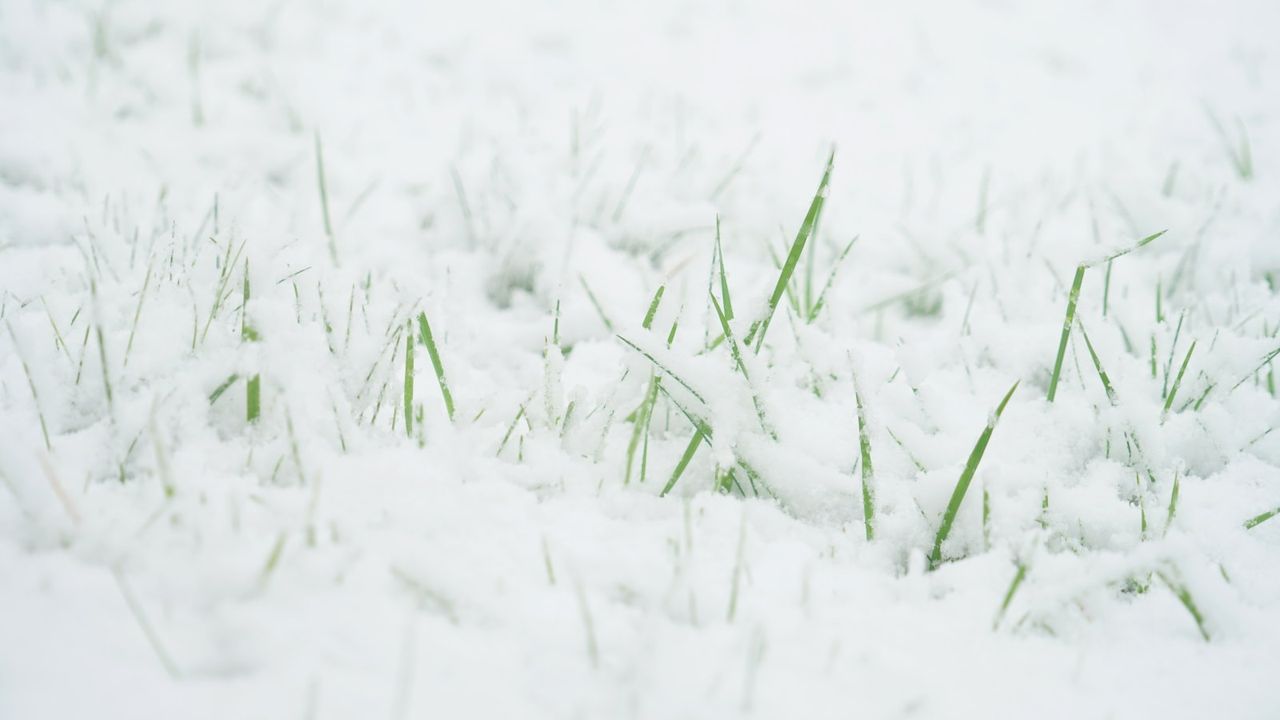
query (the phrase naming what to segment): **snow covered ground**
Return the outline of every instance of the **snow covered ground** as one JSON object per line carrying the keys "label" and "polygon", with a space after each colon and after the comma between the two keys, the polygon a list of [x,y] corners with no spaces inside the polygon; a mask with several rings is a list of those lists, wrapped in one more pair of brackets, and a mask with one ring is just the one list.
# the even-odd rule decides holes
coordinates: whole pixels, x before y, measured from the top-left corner
{"label": "snow covered ground", "polygon": [[[1280,340],[1280,4],[1267,0],[1151,2],[707,2],[209,2],[0,0],[0,718],[429,718],[1274,718],[1280,716],[1280,519],[1263,520],[1280,499],[1280,410],[1271,363]],[[1059,355],[1072,286],[1079,296]]]}

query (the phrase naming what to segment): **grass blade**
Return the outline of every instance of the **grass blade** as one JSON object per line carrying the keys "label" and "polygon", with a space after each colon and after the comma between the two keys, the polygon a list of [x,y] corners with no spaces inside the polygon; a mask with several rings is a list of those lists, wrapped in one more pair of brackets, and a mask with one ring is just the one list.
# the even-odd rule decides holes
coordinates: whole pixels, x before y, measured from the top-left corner
{"label": "grass blade", "polygon": [[406,335],[403,396],[406,436],[413,438],[413,431],[414,411],[413,407],[414,399],[414,344],[412,320],[409,320]]}
{"label": "grass blade", "polygon": [[642,326],[645,330],[650,329],[654,318],[661,302],[665,289],[665,285],[660,285],[650,303],[643,320]]}
{"label": "grass blade", "polygon": [[646,358],[656,367],[678,382],[696,398],[705,405],[705,398],[682,379],[659,361],[652,355],[621,335],[617,335],[618,339]]}
{"label": "grass blade", "polygon": [[1158,572],[1157,576],[1167,585],[1194,620],[1201,635],[1206,642],[1210,640],[1210,635],[1206,627],[1204,617],[1198,608],[1189,591],[1183,584],[1176,582],[1163,572]]}
{"label": "grass blade", "polygon": [[865,534],[867,541],[874,540],[875,503],[873,485],[873,469],[870,440],[864,405],[861,395],[858,390],[856,377],[852,378],[856,405],[861,461],[861,487]]}
{"label": "grass blade", "polygon": [[750,390],[754,407],[762,430],[776,439],[776,435],[767,422],[760,399],[753,386],[737,342],[732,332],[724,310],[713,295],[711,300],[736,366],[746,381]]}
{"label": "grass blade", "polygon": [[827,194],[834,161],[834,148],[829,155],[822,178],[805,217],[783,265],[768,303],[768,307],[764,318],[754,323],[745,340],[745,344],[751,346],[754,342],[754,352],[759,352],[772,317],[788,286],[800,257],[821,213]]}
{"label": "grass blade", "polygon": [[939,527],[929,559],[930,568],[935,569],[942,561],[942,546],[950,532],[962,502],[987,446],[996,425],[1019,383],[1015,382],[1003,398],[978,439],[958,480]]}
{"label": "grass blade", "polygon": [[1059,344],[1047,394],[1047,399],[1050,403],[1054,401],[1071,329],[1074,319],[1086,267],[1085,265],[1079,265],[1076,270],[1071,288],[1069,293],[1067,307]]}
{"label": "grass blade", "polygon": [[1280,507],[1276,508],[1260,514],[1244,522],[1244,527],[1247,529],[1251,529],[1267,521],[1280,514]]}
{"label": "grass blade", "polygon": [[[244,268],[242,303],[242,342],[257,342],[260,338],[259,334],[248,320],[248,306],[251,296],[251,288],[249,278],[249,267],[247,259]],[[246,390],[246,420],[251,423],[255,422],[260,416],[260,375],[256,373],[247,379]]]}
{"label": "grass blade", "polygon": [[718,265],[719,277],[721,289],[721,296],[723,300],[723,315],[728,320],[732,320],[734,316],[724,260],[724,256],[721,242],[720,219],[717,214],[716,221],[715,252]]}
{"label": "grass blade", "polygon": [[1100,260],[1088,264],[1089,267],[1107,263],[1133,252],[1147,245],[1168,232],[1166,229],[1147,236],[1143,238],[1133,245],[1112,254]]}
{"label": "grass blade", "polygon": [[850,251],[858,240],[860,236],[855,236],[845,247],[838,256],[831,270],[825,283],[809,311],[808,316],[808,321],[813,322],[816,318],[825,304],[827,294],[833,284],[839,270],[843,262]]}
{"label": "grass blade", "polygon": [[1180,491],[1180,478],[1179,473],[1175,472],[1173,485],[1163,533],[1167,535],[1175,516],[1179,499]]}
{"label": "grass blade", "polygon": [[426,345],[438,382],[449,419],[453,421],[455,410],[453,399],[448,386],[442,362],[425,312],[420,312],[418,318],[421,341]]}
{"label": "grass blade", "polygon": [[1168,414],[1179,389],[1190,360],[1193,353],[1196,347],[1196,341],[1193,341],[1188,350],[1175,377],[1175,379],[1167,396],[1163,409],[1163,416]]}
{"label": "grass blade", "polygon": [[700,426],[695,428],[695,432],[673,471],[672,475],[659,494],[660,497],[666,496],[674,487],[686,469],[705,437]]}
{"label": "grass blade", "polygon": [[1016,572],[1004,596],[1000,607],[994,620],[992,628],[993,630],[997,629],[1007,610],[1010,605],[1012,600],[1027,574],[1027,567],[1026,563],[1018,562]]}
{"label": "grass blade", "polygon": [[338,256],[336,242],[331,222],[322,148],[320,136],[316,132],[314,139],[318,187],[320,197],[324,232],[326,236],[331,259],[337,264]]}
{"label": "grass blade", "polygon": [[587,295],[590,302],[595,310],[610,333],[614,333],[614,327],[597,298],[588,285],[585,278],[580,273],[579,281]]}

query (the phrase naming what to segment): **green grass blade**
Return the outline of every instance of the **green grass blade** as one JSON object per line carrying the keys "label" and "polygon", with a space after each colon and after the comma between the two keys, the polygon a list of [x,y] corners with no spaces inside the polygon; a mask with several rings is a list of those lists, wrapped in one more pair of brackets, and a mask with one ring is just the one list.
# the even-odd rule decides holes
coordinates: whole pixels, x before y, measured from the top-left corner
{"label": "green grass blade", "polygon": [[449,419],[453,420],[455,412],[454,402],[446,379],[444,367],[425,312],[420,312],[418,318],[419,329],[422,342],[426,345],[439,386]]}
{"label": "green grass blade", "polygon": [[1143,238],[1133,245],[1112,254],[1098,261],[1089,264],[1090,267],[1110,262],[1144,247],[1168,232],[1167,228]]}
{"label": "green grass blade", "polygon": [[520,419],[525,415],[527,405],[522,403],[519,408],[517,413],[508,427],[494,456],[500,456],[502,451],[506,446]]}
{"label": "green grass blade", "polygon": [[[249,264],[247,259],[244,266],[242,301],[242,342],[257,342],[260,337],[258,331],[248,322],[248,304],[251,298],[251,289],[249,277]],[[256,421],[260,415],[260,375],[256,373],[248,378],[246,386],[246,420],[251,423]]]}
{"label": "green grass blade", "polygon": [[1026,563],[1018,562],[1016,572],[1003,598],[1002,602],[994,620],[992,630],[996,630],[1007,611],[1016,593],[1026,576],[1027,572],[1027,567]]}
{"label": "green grass blade", "polygon": [[1249,519],[1244,522],[1245,529],[1251,529],[1267,521],[1280,514],[1280,507],[1276,508],[1260,514]]}
{"label": "green grass blade", "polygon": [[653,365],[674,379],[687,390],[696,398],[705,405],[705,398],[690,385],[655,358],[652,355],[621,335],[616,335],[623,343],[627,345],[650,361]]}
{"label": "green grass blade", "polygon": [[1118,401],[1117,394],[1107,374],[1102,366],[1100,359],[1095,350],[1086,331],[1082,322],[1078,322],[1082,336],[1085,341],[1087,349],[1103,387],[1110,404],[1114,406]]}
{"label": "green grass blade", "polygon": [[[644,481],[647,468],[647,455],[648,431],[661,380],[656,374],[651,373],[647,389],[640,405],[630,416],[633,422],[632,433],[627,446],[624,485],[629,484],[636,450],[643,444],[640,471],[640,482]],[[642,323],[643,329],[650,329],[665,290],[665,285],[660,285],[650,302]]]}
{"label": "green grass blade", "polygon": [[406,335],[403,398],[406,436],[413,438],[414,402],[414,349],[415,341],[413,335],[412,319],[408,323],[408,331]]}
{"label": "green grass blade", "polygon": [[1231,390],[1233,391],[1250,379],[1260,370],[1277,357],[1280,353],[1280,347],[1277,347],[1276,349],[1268,353],[1257,366],[1232,386]]}
{"label": "green grass blade", "polygon": [[1175,581],[1163,572],[1158,572],[1158,576],[1171,590],[1192,617],[1202,637],[1207,643],[1211,638],[1206,626],[1204,617],[1198,608],[1189,591],[1184,585]]}
{"label": "green grass blade", "polygon": [[682,476],[697,450],[705,438],[700,427],[695,427],[695,432],[683,453],[670,478],[659,494],[660,497],[665,496],[671,491]]}
{"label": "green grass blade", "polygon": [[134,341],[145,299],[151,280],[153,268],[153,262],[149,261],[142,288],[135,311],[124,355],[123,366],[127,367],[131,351]]}
{"label": "green grass blade", "polygon": [[826,198],[834,161],[834,148],[829,155],[822,178],[805,217],[783,265],[768,303],[768,307],[764,318],[755,323],[745,339],[745,343],[750,347],[754,342],[754,351],[758,353],[761,347],[772,317],[788,287],[800,257],[820,216]]}
{"label": "green grass blade", "polygon": [[761,400],[753,385],[736,339],[731,331],[729,323],[724,311],[713,295],[711,300],[736,366],[746,381],[751,393],[753,403],[761,429],[776,440],[776,434],[768,423],[766,419]]}
{"label": "green grass blade", "polygon": [[314,143],[317,172],[317,179],[321,205],[323,226],[326,237],[331,258],[336,263],[338,259],[336,240],[333,232],[330,214],[328,195],[321,140],[317,132],[314,137]]}
{"label": "green grass blade", "polygon": [[636,450],[641,445],[641,440],[645,438],[658,392],[658,385],[660,378],[654,374],[651,374],[644,398],[634,414],[632,433],[627,446],[624,484],[629,484]]}
{"label": "green grass blade", "polygon": [[1192,355],[1196,347],[1196,341],[1193,341],[1188,350],[1175,377],[1174,381],[1166,399],[1163,409],[1163,415],[1168,414],[1180,387],[1182,381]]}
{"label": "green grass blade", "polygon": [[734,316],[724,259],[723,251],[721,242],[720,219],[718,214],[716,218],[715,237],[715,252],[717,260],[720,285],[723,302],[723,314],[728,320],[732,320]]}
{"label": "green grass blade", "polygon": [[853,381],[858,426],[861,463],[861,488],[864,522],[865,536],[868,541],[874,540],[875,510],[875,502],[873,484],[873,469],[870,440],[864,405],[855,377]]}
{"label": "green grass blade", "polygon": [[1163,533],[1167,534],[1175,517],[1179,499],[1180,491],[1180,475],[1175,471],[1174,481],[1167,513],[1165,526]]}
{"label": "green grass blade", "polygon": [[1072,325],[1074,318],[1086,267],[1085,265],[1079,265],[1076,270],[1068,298],[1067,308],[1053,370],[1047,394],[1047,399],[1050,403],[1054,401]]}
{"label": "green grass blade", "polygon": [[232,374],[216,387],[209,397],[209,402],[211,405],[216,402],[235,381],[239,378],[239,374]]}
{"label": "green grass blade", "polygon": [[846,257],[860,237],[856,235],[844,248],[838,256],[825,282],[816,299],[812,305],[808,314],[808,322],[813,322],[825,305],[827,295],[833,284],[839,270]]}
{"label": "green grass blade", "polygon": [[1020,383],[1015,382],[1008,391],[989,420],[971,452],[951,497],[940,524],[929,559],[930,569],[936,568],[942,561],[942,546],[950,532],[962,502],[985,451],[994,430],[1004,410]]}
{"label": "green grass blade", "polygon": [[585,278],[580,273],[579,281],[587,295],[590,302],[595,310],[610,333],[614,333],[614,327],[597,298],[588,285]]}
{"label": "green grass blade", "polygon": [[665,289],[665,285],[660,285],[653,297],[648,307],[641,326],[646,330],[650,329],[653,321],[662,299]]}

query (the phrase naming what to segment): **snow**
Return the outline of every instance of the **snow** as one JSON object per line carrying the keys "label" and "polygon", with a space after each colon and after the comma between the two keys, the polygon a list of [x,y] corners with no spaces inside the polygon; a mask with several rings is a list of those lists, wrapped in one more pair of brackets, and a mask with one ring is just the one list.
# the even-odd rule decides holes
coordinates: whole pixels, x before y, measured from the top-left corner
{"label": "snow", "polygon": [[[1280,505],[1280,410],[1269,371],[1280,320],[1280,144],[1279,4],[1260,1],[1021,3],[987,0],[901,4],[718,2],[194,2],[0,0],[0,582],[0,718],[814,717],[1276,717],[1273,683],[1280,666],[1280,522],[1243,523]],[[848,240],[858,237],[812,324],[781,302],[758,355],[744,343],[767,300],[833,147],[836,161],[820,222],[796,270],[801,303],[811,257],[816,294]],[[1021,384],[1003,412],[934,569],[927,556],[974,442],[1015,380]],[[717,217],[747,381],[736,370],[707,297]],[[1150,245],[1087,271],[1055,401],[1046,399],[1074,269],[1168,229]],[[412,438],[403,419],[405,345],[426,312],[457,409],[449,418],[426,345],[416,343]],[[864,530],[854,369],[874,456],[875,539]],[[663,378],[648,437],[625,479],[633,423],[654,372]],[[694,432],[686,410],[712,429],[670,493],[660,494]],[[1117,396],[1109,402],[1082,338],[1086,329]],[[261,416],[247,421],[246,377],[261,376]],[[1193,340],[1197,344],[1169,412],[1164,399]],[[732,468],[743,491],[716,492],[716,474]],[[666,287],[651,329],[640,324],[658,286]]]}

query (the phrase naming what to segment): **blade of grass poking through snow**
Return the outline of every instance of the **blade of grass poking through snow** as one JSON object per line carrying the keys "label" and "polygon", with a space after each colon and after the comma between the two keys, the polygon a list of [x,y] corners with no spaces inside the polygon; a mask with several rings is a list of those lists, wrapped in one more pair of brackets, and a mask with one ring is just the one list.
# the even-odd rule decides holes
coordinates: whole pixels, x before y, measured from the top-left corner
{"label": "blade of grass poking through snow", "polygon": [[704,440],[709,442],[712,434],[709,426],[687,410],[663,387],[661,391],[676,405],[694,427],[695,431],[667,483],[658,495],[662,497],[668,494],[682,476],[697,450]]}
{"label": "blade of grass poking through snow", "polygon": [[1001,604],[994,619],[992,629],[996,630],[1007,611],[1016,593],[1026,576],[1027,570],[1027,565],[1022,562],[1018,562],[1016,572],[1004,596]]}
{"label": "blade of grass poking through snow", "polygon": [[1280,353],[1280,347],[1277,347],[1276,349],[1268,353],[1257,366],[1232,386],[1231,390],[1233,391],[1246,382],[1255,376],[1257,372],[1274,360]]}
{"label": "blade of grass poking through snow", "polygon": [[695,390],[686,382],[655,358],[652,355],[621,335],[615,336],[625,344],[648,359],[653,365],[675,380],[701,402],[705,405],[705,398]]}
{"label": "blade of grass poking through snow", "polygon": [[412,319],[407,324],[404,371],[403,398],[406,436],[413,438],[413,426],[414,412],[413,408],[414,398],[414,349],[415,341],[413,335]]}
{"label": "blade of grass poking through snow", "polygon": [[[251,291],[248,261],[246,260],[243,279],[242,328],[242,341],[251,343],[259,340],[259,335],[248,319],[248,305],[251,298]],[[246,390],[246,418],[248,422],[255,422],[260,414],[260,375],[256,373],[247,379]]]}
{"label": "blade of grass poking through snow", "polygon": [[[1110,405],[1114,407],[1118,406],[1119,402],[1118,396],[1085,329],[1083,322],[1076,319],[1092,362],[1103,386]],[[1131,453],[1137,457],[1131,457],[1147,477],[1151,485],[1155,484],[1155,476],[1146,461],[1137,437],[1131,429],[1124,429],[1123,434],[1127,445],[1131,446]]]}
{"label": "blade of grass poking through snow", "polygon": [[332,260],[337,264],[338,260],[336,241],[333,231],[330,214],[322,147],[320,136],[316,132],[314,139],[318,187],[321,204],[323,226]]}
{"label": "blade of grass poking through snow", "polygon": [[815,320],[825,304],[827,294],[833,284],[839,270],[843,262],[850,251],[859,238],[859,236],[855,236],[844,248],[836,259],[821,290],[809,310],[808,314],[807,321],[811,323]]}
{"label": "blade of grass poking through snow", "polygon": [[769,300],[765,316],[760,320],[753,324],[743,342],[750,347],[754,342],[754,350],[757,354],[761,348],[772,317],[789,285],[799,259],[817,223],[827,196],[830,179],[833,168],[835,152],[833,148],[828,157],[824,173],[804,219],[782,267]]}
{"label": "blade of grass poking through snow", "polygon": [[1158,572],[1157,576],[1168,586],[1191,616],[1195,622],[1200,634],[1205,641],[1210,641],[1211,637],[1206,627],[1204,618],[1186,586],[1173,580],[1163,572]]}
{"label": "blade of grass poking through snow", "polygon": [[1243,524],[1246,530],[1251,529],[1267,521],[1280,514],[1280,507],[1262,513],[1247,520]]}
{"label": "blade of grass poking through snow", "polygon": [[[636,450],[644,438],[647,448],[647,434],[658,391],[659,377],[651,371],[646,391],[640,405],[632,415],[633,419],[632,433],[628,443],[624,479],[624,484],[629,484]],[[642,322],[642,327],[646,330],[650,330],[666,287],[662,284],[655,293],[649,305]],[[642,456],[641,471],[641,481],[644,481],[645,460]]]}
{"label": "blade of grass poking through snow", "polygon": [[711,301],[715,310],[733,359],[738,370],[746,381],[750,390],[754,407],[762,430],[776,439],[776,435],[766,420],[763,408],[759,396],[752,383],[735,337],[732,332],[724,311],[713,295]]}
{"label": "blade of grass poking through snow", "polygon": [[24,355],[20,351],[18,340],[12,326],[6,317],[5,323],[21,365],[25,374],[35,407],[44,442],[47,450],[52,451],[51,443],[44,414],[39,399],[37,388]]}
{"label": "blade of grass poking through snow", "polygon": [[584,277],[580,273],[579,281],[588,297],[589,301],[601,319],[606,328],[610,333],[614,333],[614,327],[595,295],[590,288]]}
{"label": "blade of grass poking through snow", "polygon": [[138,303],[136,307],[127,343],[123,361],[123,366],[127,367],[129,359],[147,292],[148,291],[153,269],[153,263],[149,261],[142,288],[139,294]]}
{"label": "blade of grass poking through snow", "polygon": [[646,312],[642,323],[642,327],[647,330],[651,328],[653,320],[660,305],[665,289],[665,285],[660,285],[650,303]]}
{"label": "blade of grass poking through snow", "polygon": [[449,420],[453,420],[455,411],[454,402],[448,386],[442,362],[425,312],[420,312],[418,318],[419,329],[422,342],[426,345],[438,382]]}
{"label": "blade of grass poking through snow", "polygon": [[1175,517],[1180,493],[1180,474],[1175,471],[1174,480],[1163,534],[1167,534]]}
{"label": "blade of grass poking through snow", "polygon": [[1068,301],[1055,361],[1047,393],[1047,399],[1050,403],[1054,401],[1069,338],[1075,314],[1086,267],[1083,263],[1077,267],[1068,297]]}
{"label": "blade of grass poking through snow", "polygon": [[1169,354],[1164,366],[1162,388],[1162,398],[1167,397],[1168,393],[1172,367],[1181,331],[1186,315],[1185,308],[1180,314],[1169,350]]}
{"label": "blade of grass poking through snow", "polygon": [[734,316],[724,260],[724,256],[721,242],[720,221],[719,215],[716,216],[715,239],[715,252],[718,265],[719,277],[721,289],[721,296],[723,300],[723,315],[728,320],[732,320]]}
{"label": "blade of grass poking through snow", "polygon": [[1076,321],[1080,328],[1081,334],[1085,341],[1086,346],[1092,362],[1103,386],[1106,395],[1110,404],[1114,406],[1118,403],[1118,396],[1107,374],[1102,365],[1099,357],[1094,348],[1082,322]]}
{"label": "blade of grass poking through snow", "polygon": [[1175,377],[1174,381],[1166,398],[1162,413],[1162,418],[1168,414],[1180,387],[1183,378],[1197,343],[1193,341],[1188,350]]}
{"label": "blade of grass poking through snow", "polygon": [[950,532],[964,497],[986,449],[998,421],[1019,384],[1015,382],[1007,392],[986,424],[967,460],[964,468],[949,501],[937,533],[929,560],[930,570],[938,567],[942,561],[942,546]]}
{"label": "blade of grass poking through snow", "polygon": [[209,397],[209,402],[211,405],[216,402],[227,389],[239,378],[238,374],[233,373],[220,384],[214,390]]}
{"label": "blade of grass poking through snow", "polygon": [[695,431],[684,451],[668,481],[659,494],[660,497],[666,496],[674,487],[687,468],[698,448],[701,443],[706,439],[700,427],[695,427]]}
{"label": "blade of grass poking through snow", "polygon": [[863,400],[859,392],[855,375],[851,377],[855,398],[861,462],[861,487],[865,534],[866,539],[870,541],[874,539],[875,509],[873,482],[873,468],[869,432]]}
{"label": "blade of grass poking through snow", "polygon": [[1108,263],[1144,247],[1168,232],[1167,228],[1147,236],[1141,239],[1134,244],[1111,254],[1099,260],[1086,264],[1087,267],[1093,267],[1104,263]]}
{"label": "blade of grass poking through snow", "polygon": [[1162,230],[1140,240],[1135,244],[1094,262],[1081,264],[1077,267],[1069,293],[1067,308],[1046,399],[1050,402],[1054,401],[1072,325],[1075,315],[1085,271],[1088,267],[1110,262],[1145,246],[1164,234],[1167,230]]}
{"label": "blade of grass poking through snow", "polygon": [[506,431],[494,456],[500,456],[502,451],[506,446],[520,419],[525,415],[527,402],[533,399],[531,395],[526,401],[520,405],[518,411],[511,422]]}

